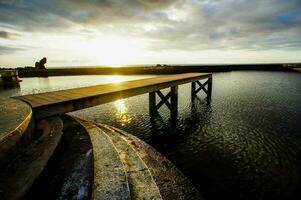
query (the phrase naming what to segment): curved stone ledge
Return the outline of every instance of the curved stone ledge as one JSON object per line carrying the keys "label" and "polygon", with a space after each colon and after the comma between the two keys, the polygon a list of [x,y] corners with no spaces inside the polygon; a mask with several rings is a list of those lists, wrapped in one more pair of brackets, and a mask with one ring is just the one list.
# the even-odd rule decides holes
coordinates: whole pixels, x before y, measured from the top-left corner
{"label": "curved stone ledge", "polygon": [[15,156],[19,148],[25,144],[26,144],[29,139],[34,128],[32,117],[32,110],[30,106],[22,101],[10,98],[0,98],[0,158],[0,168],[11,159],[11,158]]}
{"label": "curved stone ledge", "polygon": [[26,192],[30,189],[34,182],[39,176],[47,165],[48,161],[52,155],[56,148],[60,140],[62,135],[63,123],[61,119],[57,117],[53,117],[43,121],[40,121],[39,124],[41,126],[42,132],[41,136],[36,140],[31,143],[24,151],[16,156],[4,169],[0,171],[0,199],[13,200],[17,199],[21,199]]}

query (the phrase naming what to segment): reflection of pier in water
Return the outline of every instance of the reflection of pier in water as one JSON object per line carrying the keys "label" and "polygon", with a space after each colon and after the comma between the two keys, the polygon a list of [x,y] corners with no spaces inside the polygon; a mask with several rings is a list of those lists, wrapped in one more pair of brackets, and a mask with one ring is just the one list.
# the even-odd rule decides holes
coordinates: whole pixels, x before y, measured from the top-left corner
{"label": "reflection of pier in water", "polygon": [[[154,144],[162,144],[161,143],[166,135],[168,141],[171,137],[167,137],[171,134],[173,135],[173,139],[177,139],[175,137],[181,138],[181,135],[184,134],[187,136],[187,134],[193,133],[204,126],[211,115],[211,103],[210,98],[202,99],[200,97],[192,95],[191,99],[190,108],[190,112],[186,113],[179,118],[174,118],[173,116],[170,120],[166,122],[163,118],[158,112],[150,116],[151,130],[151,137],[155,140]],[[182,125],[179,128],[179,122]],[[170,142],[166,141],[165,144]],[[161,146],[157,145],[155,146]]]}

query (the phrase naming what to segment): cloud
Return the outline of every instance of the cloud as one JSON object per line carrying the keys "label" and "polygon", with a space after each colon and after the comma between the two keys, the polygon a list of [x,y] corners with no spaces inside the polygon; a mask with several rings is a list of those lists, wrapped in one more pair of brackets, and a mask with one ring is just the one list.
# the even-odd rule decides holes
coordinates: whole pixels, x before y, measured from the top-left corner
{"label": "cloud", "polygon": [[7,39],[11,39],[17,37],[15,36],[19,36],[19,34],[6,31],[1,30],[3,31],[1,31],[0,29],[0,38]]}
{"label": "cloud", "polygon": [[22,51],[26,49],[15,47],[4,46],[0,45],[0,55],[6,55],[14,53],[18,51]]}
{"label": "cloud", "polygon": [[176,23],[172,21],[152,31],[146,33],[153,38],[157,38],[156,42],[152,43],[150,47],[165,50],[173,50],[177,49],[182,50],[223,49],[236,49],[261,50],[279,48],[287,50],[300,48],[301,38],[299,36],[301,32],[301,22],[300,18],[301,8],[301,1],[297,0],[279,1],[281,0],[255,0],[251,1],[243,0],[238,1],[230,0],[217,1],[211,0],[202,1],[189,1],[189,4],[182,5],[180,4],[173,9],[179,12],[184,8],[186,12],[191,14],[181,21]]}
{"label": "cloud", "polygon": [[[124,35],[146,40],[148,50],[153,51],[163,50],[194,51],[213,49],[237,49],[260,50],[280,48],[288,50],[300,48],[301,38],[301,0],[295,0],[222,0],[122,0],[89,0],[85,1],[79,0],[46,0],[42,1],[38,0],[0,0],[0,24],[9,25],[20,31],[47,33],[52,32],[61,33],[77,28],[83,30],[92,29],[99,33]],[[91,33],[82,30],[83,37],[90,37]]]}
{"label": "cloud", "polygon": [[53,12],[55,7],[47,6],[50,4],[45,1],[39,2],[34,0],[22,1],[21,0],[17,1],[0,0],[0,23],[7,25],[14,28],[18,30],[29,32],[42,32],[46,30],[57,30],[61,28],[64,29],[70,27],[71,23],[67,20]]}
{"label": "cloud", "polygon": [[97,0],[93,1],[69,0],[62,1],[58,0],[48,1],[31,0],[23,1],[16,1],[0,0],[0,21],[3,23],[7,23],[15,25],[17,27],[27,31],[44,31],[45,29],[56,30],[65,29],[75,25],[92,26],[106,26],[120,24],[143,23],[156,17],[156,11],[162,10],[175,2],[174,0],[165,0],[161,1],[155,0],[125,0],[121,1],[117,0]]}
{"label": "cloud", "polygon": [[0,38],[2,38],[6,39],[10,37],[10,34],[8,32],[4,31],[0,31]]}

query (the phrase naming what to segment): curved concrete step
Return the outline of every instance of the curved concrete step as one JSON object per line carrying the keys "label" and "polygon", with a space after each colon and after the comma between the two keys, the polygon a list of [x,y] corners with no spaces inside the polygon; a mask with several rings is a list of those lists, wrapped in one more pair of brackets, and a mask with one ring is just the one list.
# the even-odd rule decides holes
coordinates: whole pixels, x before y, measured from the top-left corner
{"label": "curved concrete step", "polygon": [[104,126],[100,126],[102,130],[106,130],[105,133],[110,136],[119,153],[120,157],[124,164],[127,174],[131,191],[132,199],[162,199],[160,191],[147,166],[136,152],[122,136],[121,138],[119,134]]}
{"label": "curved concrete step", "polygon": [[132,199],[151,199],[153,200],[158,199],[162,199],[159,188],[154,180],[150,171],[147,166],[137,153],[127,141],[118,133],[113,130],[108,128],[105,126],[99,126],[112,140],[116,148],[119,153],[121,159],[124,164],[128,179],[131,192]]}
{"label": "curved concrete step", "polygon": [[22,153],[17,156],[15,160],[11,161],[0,173],[0,199],[10,200],[19,199],[30,189],[34,182],[39,176],[47,164],[48,161],[52,155],[58,144],[61,138],[62,134],[63,124],[60,118],[56,117],[43,120],[38,124],[41,125],[42,133],[41,137],[35,141],[32,142]]}
{"label": "curved concrete step", "polygon": [[98,127],[91,122],[86,121],[78,118],[72,117],[76,120],[85,128],[88,133],[90,137],[93,148],[94,166],[94,180],[92,192],[92,199],[99,200],[101,199],[106,200],[130,200],[131,196],[127,178],[124,168],[123,164],[120,159],[119,155],[113,143],[109,137]]}
{"label": "curved concrete step", "polygon": [[204,199],[190,181],[167,159],[152,147],[134,136],[128,133],[117,128],[102,124],[97,124],[101,127],[104,127],[119,134],[123,139],[127,141],[130,146],[137,152],[140,157],[146,164],[150,170],[160,190],[163,199],[168,199],[172,200],[177,199]]}

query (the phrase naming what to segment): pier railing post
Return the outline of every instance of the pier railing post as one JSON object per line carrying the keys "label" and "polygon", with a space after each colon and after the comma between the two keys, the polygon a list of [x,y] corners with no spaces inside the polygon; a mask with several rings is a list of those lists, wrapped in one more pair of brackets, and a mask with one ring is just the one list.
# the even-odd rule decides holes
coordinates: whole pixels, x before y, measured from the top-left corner
{"label": "pier railing post", "polygon": [[171,119],[177,119],[178,113],[178,86],[173,86],[175,87],[171,87],[171,108],[170,113],[171,111]]}

